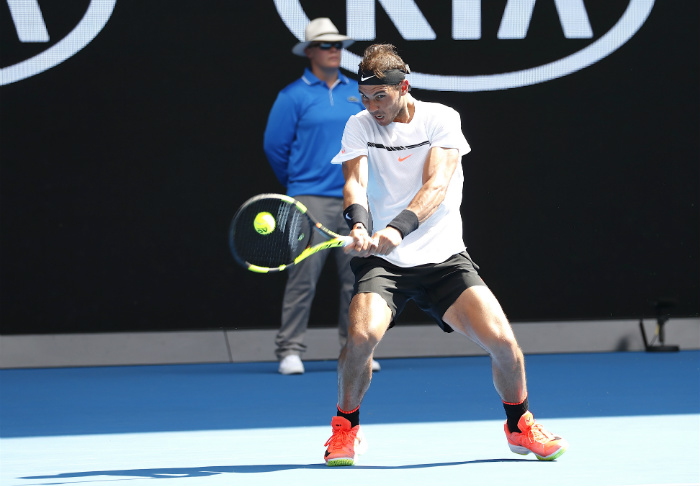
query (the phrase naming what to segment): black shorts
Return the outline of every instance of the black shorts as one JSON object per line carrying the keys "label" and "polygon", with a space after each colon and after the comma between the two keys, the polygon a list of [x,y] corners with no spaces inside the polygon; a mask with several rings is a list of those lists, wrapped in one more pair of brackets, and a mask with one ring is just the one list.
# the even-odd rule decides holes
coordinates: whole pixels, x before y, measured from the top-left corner
{"label": "black shorts", "polygon": [[376,293],[384,299],[392,312],[391,328],[409,300],[413,300],[419,308],[432,317],[445,332],[453,332],[452,328],[441,319],[448,309],[467,288],[477,285],[485,285],[477,271],[479,267],[472,261],[466,251],[451,257],[442,263],[421,265],[413,267],[401,267],[394,265],[379,257],[373,256],[365,258],[356,257],[352,259],[350,264],[355,277],[354,293]]}

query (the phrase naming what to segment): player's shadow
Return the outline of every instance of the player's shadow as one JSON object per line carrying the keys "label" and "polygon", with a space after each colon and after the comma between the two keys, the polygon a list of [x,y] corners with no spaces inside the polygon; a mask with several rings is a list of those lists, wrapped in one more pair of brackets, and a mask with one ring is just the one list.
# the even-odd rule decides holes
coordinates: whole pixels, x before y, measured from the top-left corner
{"label": "player's shadow", "polygon": [[[63,479],[69,480],[99,476],[108,476],[155,479],[166,479],[204,477],[221,474],[240,473],[246,474],[276,472],[281,471],[303,469],[327,469],[327,465],[320,463],[314,464],[289,464],[267,465],[243,465],[196,467],[139,469],[95,471],[64,473],[53,475],[29,476],[19,478],[26,480],[51,480],[52,485],[61,484],[52,481]],[[377,470],[408,469],[417,469],[435,467],[442,467],[484,463],[519,462],[542,463],[539,461],[524,459],[484,459],[480,460],[391,466],[355,465],[353,469]]]}

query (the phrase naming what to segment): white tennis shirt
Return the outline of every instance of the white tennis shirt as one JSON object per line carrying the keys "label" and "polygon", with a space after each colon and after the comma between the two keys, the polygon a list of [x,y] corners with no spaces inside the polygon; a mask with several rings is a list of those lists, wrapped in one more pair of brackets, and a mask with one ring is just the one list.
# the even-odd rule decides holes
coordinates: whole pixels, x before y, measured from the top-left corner
{"label": "white tennis shirt", "polygon": [[[461,130],[460,115],[453,109],[441,104],[415,100],[415,114],[409,123],[392,123],[385,127],[378,125],[366,109],[351,117],[346,124],[342,140],[341,150],[331,161],[336,165],[363,155],[368,157],[368,180],[367,195],[375,231],[383,228],[408,205],[422,186],[423,168],[431,147],[458,149],[460,158],[471,150]],[[460,210],[464,177],[460,161],[452,177],[444,200],[435,213],[404,239],[401,244],[388,255],[381,257],[398,266],[405,267],[442,262],[455,254],[465,250],[462,233],[462,222]]]}

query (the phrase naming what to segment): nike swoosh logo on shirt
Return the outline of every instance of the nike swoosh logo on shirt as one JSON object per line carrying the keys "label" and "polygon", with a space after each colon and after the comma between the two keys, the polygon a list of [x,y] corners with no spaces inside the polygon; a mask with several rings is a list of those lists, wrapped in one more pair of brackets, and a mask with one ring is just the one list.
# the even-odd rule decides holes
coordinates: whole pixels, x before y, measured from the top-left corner
{"label": "nike swoosh logo on shirt", "polygon": [[367,77],[361,76],[361,81],[365,81],[373,77],[375,77],[375,75],[371,75],[373,76],[369,76]]}
{"label": "nike swoosh logo on shirt", "polygon": [[399,162],[403,162],[404,161],[411,156],[412,156],[412,154],[408,154],[410,155],[403,157],[399,157],[398,160]]}

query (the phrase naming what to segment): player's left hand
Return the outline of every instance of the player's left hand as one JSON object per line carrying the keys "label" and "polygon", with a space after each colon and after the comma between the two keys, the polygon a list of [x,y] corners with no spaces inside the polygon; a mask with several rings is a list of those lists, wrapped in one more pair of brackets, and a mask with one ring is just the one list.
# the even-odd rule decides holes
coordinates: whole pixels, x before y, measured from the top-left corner
{"label": "player's left hand", "polygon": [[399,231],[392,227],[387,227],[373,234],[372,240],[374,244],[369,250],[370,254],[375,255],[389,255],[402,241],[402,237]]}

